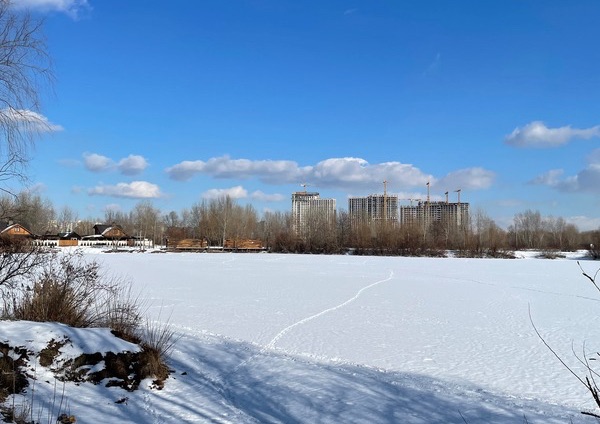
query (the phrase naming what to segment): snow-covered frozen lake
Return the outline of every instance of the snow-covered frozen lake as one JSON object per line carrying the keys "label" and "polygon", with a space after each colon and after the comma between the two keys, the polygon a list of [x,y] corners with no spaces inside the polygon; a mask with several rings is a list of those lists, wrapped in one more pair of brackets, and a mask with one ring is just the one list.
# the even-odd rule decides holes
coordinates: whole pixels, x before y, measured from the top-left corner
{"label": "snow-covered frozen lake", "polygon": [[[600,294],[582,275],[575,259],[460,259],[259,254],[176,254],[126,253],[95,256],[108,271],[128,278],[147,301],[147,316],[171,323],[182,336],[173,352],[175,367],[189,367],[203,374],[193,384],[212,384],[216,391],[199,390],[213,405],[208,412],[191,411],[184,422],[463,422],[462,415],[470,422],[522,422],[524,414],[530,422],[589,422],[578,411],[594,408],[584,387],[560,365],[536,335],[528,314],[549,344],[577,369],[577,362],[572,350],[595,352],[600,346]],[[164,390],[163,401],[184,391],[182,377]],[[582,260],[583,269],[593,275],[600,263]],[[157,407],[156,416],[165,417],[174,412]]]}

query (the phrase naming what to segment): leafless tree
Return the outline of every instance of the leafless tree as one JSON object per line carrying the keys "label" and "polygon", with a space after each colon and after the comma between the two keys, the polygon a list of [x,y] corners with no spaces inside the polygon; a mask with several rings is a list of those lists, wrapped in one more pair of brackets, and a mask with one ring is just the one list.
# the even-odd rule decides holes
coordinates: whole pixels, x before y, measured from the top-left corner
{"label": "leafless tree", "polygon": [[44,199],[38,194],[28,191],[23,191],[17,194],[6,195],[0,199],[0,219],[7,221],[13,221],[19,223],[35,234],[43,234],[47,232],[57,232],[55,211],[50,199]]}
{"label": "leafless tree", "polygon": [[137,203],[130,215],[130,220],[133,225],[133,229],[134,235],[144,238],[148,238],[156,242],[160,243],[161,239],[161,229],[160,210],[154,207],[150,201],[142,201]]}
{"label": "leafless tree", "polygon": [[285,243],[285,241],[291,242],[292,239],[293,241],[291,223],[291,214],[278,211],[274,212],[269,211],[264,213],[262,221],[260,236],[266,247],[275,251],[291,251],[291,246]]}
{"label": "leafless tree", "polygon": [[78,217],[77,212],[70,207],[65,205],[60,210],[57,217],[57,223],[58,231],[63,232],[68,231],[72,231],[75,227],[77,223]]}
{"label": "leafless tree", "polygon": [[50,61],[43,34],[41,21],[35,20],[27,12],[19,13],[12,8],[10,0],[0,0],[0,138],[0,191],[14,193],[7,186],[9,180],[25,179],[24,167],[27,162],[29,148],[34,136],[37,132],[46,130],[48,125],[39,113],[40,97],[43,88],[53,81]]}

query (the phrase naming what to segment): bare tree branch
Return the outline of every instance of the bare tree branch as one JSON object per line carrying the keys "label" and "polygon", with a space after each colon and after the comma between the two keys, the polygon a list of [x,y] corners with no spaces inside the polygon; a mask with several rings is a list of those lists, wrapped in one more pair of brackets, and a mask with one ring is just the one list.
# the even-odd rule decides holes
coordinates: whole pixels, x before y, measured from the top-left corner
{"label": "bare tree branch", "polygon": [[51,64],[42,30],[42,21],[33,19],[27,12],[19,13],[12,8],[9,0],[0,0],[0,192],[13,193],[5,184],[8,180],[24,178],[24,168],[27,161],[27,151],[33,141],[34,136],[41,131],[48,130],[48,122],[38,113],[42,88],[53,81]]}

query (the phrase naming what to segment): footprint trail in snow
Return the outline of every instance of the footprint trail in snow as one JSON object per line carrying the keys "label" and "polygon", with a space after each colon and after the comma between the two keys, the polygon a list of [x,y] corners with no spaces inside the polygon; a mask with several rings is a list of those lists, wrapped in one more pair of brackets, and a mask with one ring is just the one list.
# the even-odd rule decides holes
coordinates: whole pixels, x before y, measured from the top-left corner
{"label": "footprint trail in snow", "polygon": [[328,313],[342,308],[355,301],[360,297],[362,293],[371,288],[380,284],[388,281],[392,279],[394,274],[391,270],[389,276],[385,279],[377,281],[366,286],[359,290],[356,295],[342,303],[336,306],[329,308],[318,313],[303,319],[287,327],[278,333],[265,347],[266,349],[273,348],[275,345],[283,336],[296,327],[304,324],[314,319],[324,315]]}

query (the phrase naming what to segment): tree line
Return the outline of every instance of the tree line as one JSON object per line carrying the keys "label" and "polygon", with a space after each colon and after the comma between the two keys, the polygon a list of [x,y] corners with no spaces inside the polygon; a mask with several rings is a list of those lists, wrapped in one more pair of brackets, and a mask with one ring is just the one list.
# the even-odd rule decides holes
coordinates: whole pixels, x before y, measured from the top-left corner
{"label": "tree line", "polygon": [[350,251],[356,254],[438,255],[450,249],[469,256],[502,256],[507,252],[522,249],[532,249],[552,251],[567,251],[587,249],[600,255],[600,230],[581,231],[561,217],[543,217],[539,211],[528,210],[515,215],[512,224],[506,229],[501,228],[481,209],[471,215],[468,223],[460,226],[441,221],[432,223],[425,228],[422,223],[403,225],[388,222],[363,220],[354,223],[346,210],[338,210],[334,221],[317,215],[308,217],[303,233],[299,236],[294,229],[291,212],[265,212],[261,214],[250,204],[242,205],[228,196],[198,202],[179,211],[162,212],[149,201],[140,201],[128,212],[107,209],[101,217],[80,219],[73,209],[67,206],[56,210],[51,201],[31,192],[0,197],[0,218],[20,223],[37,235],[54,234],[71,230],[81,235],[91,234],[96,223],[119,224],[128,235],[151,239],[156,245],[164,245],[168,240],[193,239],[205,239],[210,246],[221,246],[226,239],[260,239],[269,250],[276,252],[315,253],[342,253]]}

